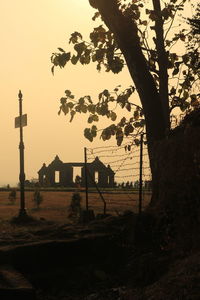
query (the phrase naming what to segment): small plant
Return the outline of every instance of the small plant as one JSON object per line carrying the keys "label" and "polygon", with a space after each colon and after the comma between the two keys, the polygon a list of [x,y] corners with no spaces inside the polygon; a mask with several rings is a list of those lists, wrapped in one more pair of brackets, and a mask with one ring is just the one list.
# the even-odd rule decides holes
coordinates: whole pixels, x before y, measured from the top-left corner
{"label": "small plant", "polygon": [[39,209],[41,202],[42,204],[43,198],[43,197],[38,189],[37,188],[34,192],[33,197],[33,201],[35,202],[37,209]]}
{"label": "small plant", "polygon": [[80,193],[76,192],[74,193],[73,193],[69,209],[69,213],[68,217],[74,219],[76,219],[80,217],[81,209],[81,198]]}
{"label": "small plant", "polygon": [[16,190],[14,189],[10,191],[8,198],[10,202],[10,204],[14,205],[14,204],[16,201]]}

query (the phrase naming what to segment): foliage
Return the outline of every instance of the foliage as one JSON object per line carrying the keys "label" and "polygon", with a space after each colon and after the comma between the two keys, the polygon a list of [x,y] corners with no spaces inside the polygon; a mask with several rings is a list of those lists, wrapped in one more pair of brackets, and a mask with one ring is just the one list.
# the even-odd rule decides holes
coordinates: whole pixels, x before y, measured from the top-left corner
{"label": "foliage", "polygon": [[80,193],[76,192],[74,193],[73,193],[70,205],[68,212],[69,212],[68,217],[72,219],[76,219],[80,217],[81,207],[81,197]]}
{"label": "foliage", "polygon": [[39,189],[36,189],[34,192],[33,196],[33,200],[37,208],[38,210],[40,206],[40,205],[43,201],[43,196],[41,194]]}
{"label": "foliage", "polygon": [[188,20],[192,28],[192,34],[195,35],[199,35],[200,33],[200,3],[198,3],[196,11],[196,14],[192,17],[194,18],[189,18]]}
{"label": "foliage", "polygon": [[197,74],[198,78],[200,77],[200,55],[199,51],[200,43],[199,38],[200,40],[200,3],[198,3],[196,11],[196,13],[193,17],[192,19],[188,19],[189,25],[190,23],[191,30],[188,35],[188,46],[187,44],[188,52],[189,57],[190,55],[191,63],[191,67],[192,67],[195,74]]}
{"label": "foliage", "polygon": [[16,201],[16,190],[14,189],[12,189],[9,194],[8,198],[10,202],[10,204],[14,204]]}
{"label": "foliage", "polygon": [[[118,3],[119,9],[129,22],[130,27],[133,23],[140,40],[141,49],[146,61],[148,69],[152,76],[156,87],[162,94],[162,87],[163,81],[161,75],[161,66],[158,48],[158,21],[159,17],[163,29],[164,57],[166,54],[168,80],[169,80],[168,96],[168,100],[170,107],[170,113],[172,114],[173,109],[178,107],[182,112],[187,112],[199,106],[199,99],[196,93],[196,85],[199,78],[199,70],[198,49],[193,47],[193,51],[187,51],[185,45],[191,45],[193,39],[191,31],[183,17],[184,9],[189,0],[178,0],[164,1],[161,7],[160,16],[156,11],[152,5],[147,6],[145,1],[138,0],[130,1],[124,1],[110,1],[109,4],[112,10],[112,3]],[[106,141],[115,135],[118,144],[120,146],[125,136],[131,135],[136,139],[137,135],[143,131],[146,122],[144,114],[143,108],[134,103],[133,94],[138,91],[134,85],[122,91],[119,86],[111,92],[106,89],[99,94],[97,103],[92,100],[90,96],[84,96],[77,100],[70,90],[65,90],[65,96],[60,99],[60,106],[59,113],[70,114],[70,123],[77,113],[88,114],[88,122],[92,126],[85,129],[84,134],[87,139],[92,142],[97,135],[98,130],[97,125],[100,116],[104,116],[114,122],[101,131],[101,138]],[[72,51],[66,51],[62,48],[58,48],[59,51],[52,54],[51,60],[53,65],[52,70],[53,74],[55,67],[63,68],[67,63],[87,65],[91,63],[95,64],[98,71],[104,70],[116,74],[122,71],[126,64],[125,58],[117,41],[113,32],[106,27],[104,23],[95,27],[90,34],[90,41],[85,41],[81,33],[77,32],[72,33],[69,42],[73,49]],[[129,112],[130,117],[117,120],[117,115],[116,110],[117,106]],[[102,22],[101,14],[98,10],[93,17],[93,21]],[[185,27],[176,26],[176,30],[171,31],[174,23],[181,19]],[[90,0],[90,4],[95,8],[100,7],[99,3],[106,1]],[[118,12],[113,4],[113,14]],[[178,50],[185,46],[185,52]],[[112,18],[112,11],[109,17]]]}

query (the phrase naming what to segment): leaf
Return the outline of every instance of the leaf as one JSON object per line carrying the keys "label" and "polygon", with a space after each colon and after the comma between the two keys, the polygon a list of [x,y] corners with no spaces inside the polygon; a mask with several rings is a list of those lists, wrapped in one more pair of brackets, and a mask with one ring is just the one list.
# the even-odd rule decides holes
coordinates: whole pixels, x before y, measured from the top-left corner
{"label": "leaf", "polygon": [[62,105],[66,104],[67,97],[66,99],[66,97],[62,97],[60,100],[60,101]]}
{"label": "leaf", "polygon": [[111,131],[109,127],[107,128],[106,128],[102,131],[101,138],[104,140],[102,141],[109,140],[111,137]]}
{"label": "leaf", "polygon": [[63,53],[58,55],[57,58],[58,64],[62,69],[70,59],[71,55],[69,51],[68,53]]}
{"label": "leaf", "polygon": [[66,97],[70,97],[71,93],[71,91],[69,90],[65,90]]}
{"label": "leaf", "polygon": [[77,43],[79,38],[82,39],[82,35],[78,32],[74,32],[73,34],[72,32],[70,39],[69,38],[69,43],[73,43],[73,44]]}
{"label": "leaf", "polygon": [[76,65],[79,59],[79,57],[74,55],[73,55],[71,59],[71,63],[75,65]]}
{"label": "leaf", "polygon": [[92,19],[94,22],[100,15],[100,13],[99,12],[95,12],[94,17],[93,15]]}
{"label": "leaf", "polygon": [[88,111],[92,113],[95,113],[95,108],[97,107],[93,104],[90,104],[88,107]]}
{"label": "leaf", "polygon": [[99,117],[97,115],[93,115],[93,121],[98,122],[99,121]]}
{"label": "leaf", "polygon": [[82,97],[81,97],[78,102],[80,105],[83,105],[85,102],[84,98]]}
{"label": "leaf", "polygon": [[126,119],[127,118],[123,117],[118,124],[121,128],[122,127],[125,126],[126,120]]}
{"label": "leaf", "polygon": [[91,129],[91,133],[92,137],[96,137],[97,135],[97,128],[94,124]]}
{"label": "leaf", "polygon": [[82,43],[75,44],[74,48],[77,52],[79,57],[82,53],[83,53],[86,48],[86,46],[84,42],[80,42]]}
{"label": "leaf", "polygon": [[76,113],[74,110],[71,110],[70,114],[71,114],[70,122],[72,122],[73,119]]}
{"label": "leaf", "polygon": [[90,115],[88,119],[88,123],[93,123],[91,122],[96,121],[96,123],[99,119],[100,118],[96,115]]}
{"label": "leaf", "polygon": [[126,136],[127,136],[134,131],[134,127],[130,124],[126,125],[124,128],[124,132]]}
{"label": "leaf", "polygon": [[87,113],[87,106],[85,105],[81,105],[80,108],[81,108],[81,112],[86,113]]}
{"label": "leaf", "polygon": [[84,136],[91,142],[93,141],[93,137],[91,133],[90,128],[85,128],[84,132]]}
{"label": "leaf", "polygon": [[118,74],[121,70],[122,72],[122,70],[124,66],[124,60],[120,59],[117,55],[113,60],[109,61],[108,62],[110,70],[115,74]]}
{"label": "leaf", "polygon": [[72,102],[68,102],[67,104],[70,110],[71,109],[75,106],[74,105]]}
{"label": "leaf", "polygon": [[94,122],[93,121],[93,115],[90,115],[87,122],[90,123]]}
{"label": "leaf", "polygon": [[116,134],[117,145],[120,146],[122,144],[123,140],[123,132],[121,128],[118,128]]}
{"label": "leaf", "polygon": [[130,113],[131,109],[131,104],[128,102],[126,105],[126,108]]}
{"label": "leaf", "polygon": [[106,97],[109,97],[110,95],[109,91],[106,89],[101,93]]}
{"label": "leaf", "polygon": [[58,47],[58,50],[64,53],[65,52],[62,48]]}
{"label": "leaf", "polygon": [[110,117],[112,121],[115,121],[117,118],[117,114],[116,113],[112,111],[111,113],[110,111]]}
{"label": "leaf", "polygon": [[65,115],[69,112],[69,109],[67,105],[62,105],[62,111],[63,111]]}

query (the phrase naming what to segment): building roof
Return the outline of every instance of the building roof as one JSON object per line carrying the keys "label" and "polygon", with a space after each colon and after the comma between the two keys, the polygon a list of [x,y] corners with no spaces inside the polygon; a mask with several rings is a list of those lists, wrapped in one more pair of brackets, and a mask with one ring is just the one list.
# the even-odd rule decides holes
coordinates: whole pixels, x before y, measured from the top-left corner
{"label": "building roof", "polygon": [[[73,163],[71,162],[67,163],[63,163],[58,156],[59,155],[56,155],[53,161],[47,167],[45,163],[44,163],[42,167],[38,172],[39,173],[44,173],[49,169],[56,169],[62,167],[70,167],[68,166],[77,167],[84,167],[85,163],[83,162],[77,162]],[[110,174],[114,174],[114,172],[111,168],[110,165],[106,166],[99,158],[98,156],[96,157],[95,157],[94,161],[90,163],[87,163],[87,166],[99,170],[97,169],[101,169],[104,171],[109,173]]]}

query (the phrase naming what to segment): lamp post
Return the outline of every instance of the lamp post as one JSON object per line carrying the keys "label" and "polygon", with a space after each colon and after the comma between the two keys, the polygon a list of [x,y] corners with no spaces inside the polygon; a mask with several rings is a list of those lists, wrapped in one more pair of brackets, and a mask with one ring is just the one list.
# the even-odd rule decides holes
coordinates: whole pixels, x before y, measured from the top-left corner
{"label": "lamp post", "polygon": [[27,117],[26,113],[24,116],[22,113],[22,104],[23,96],[21,92],[21,90],[19,90],[18,98],[19,100],[19,117],[16,117],[15,120],[15,128],[19,128],[20,130],[20,141],[19,145],[20,161],[20,172],[19,176],[20,186],[20,204],[19,217],[22,217],[27,215],[25,207],[25,201],[24,184],[25,180],[24,165],[24,151],[23,132],[23,127],[27,125]]}

